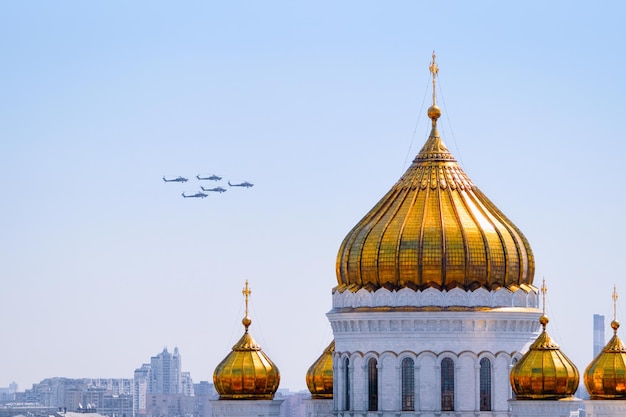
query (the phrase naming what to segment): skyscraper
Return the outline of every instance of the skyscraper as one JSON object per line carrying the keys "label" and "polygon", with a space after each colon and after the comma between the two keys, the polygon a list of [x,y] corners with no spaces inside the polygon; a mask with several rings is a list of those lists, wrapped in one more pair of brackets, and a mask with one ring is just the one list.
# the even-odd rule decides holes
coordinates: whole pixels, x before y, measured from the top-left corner
{"label": "skyscraper", "polygon": [[150,375],[148,393],[167,394],[176,394],[181,393],[181,357],[177,347],[171,355],[166,348],[159,354],[151,358],[150,367]]}
{"label": "skyscraper", "polygon": [[147,400],[146,399],[148,394],[163,395],[180,395],[193,396],[193,382],[189,373],[185,373],[181,372],[181,356],[177,346],[171,354],[165,347],[161,353],[151,357],[149,364],[143,364],[140,368],[136,369],[134,374],[133,399],[133,416],[145,415],[148,408]]}
{"label": "skyscraper", "polygon": [[593,317],[593,357],[595,358],[602,350],[605,344],[605,319],[604,315],[594,314]]}

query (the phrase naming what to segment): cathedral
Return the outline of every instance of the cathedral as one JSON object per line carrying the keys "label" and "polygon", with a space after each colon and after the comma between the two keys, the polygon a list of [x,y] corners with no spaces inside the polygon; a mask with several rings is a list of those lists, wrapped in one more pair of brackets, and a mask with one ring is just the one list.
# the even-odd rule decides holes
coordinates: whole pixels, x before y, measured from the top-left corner
{"label": "cathedral", "polygon": [[[534,255],[523,233],[473,183],[440,138],[436,124],[442,113],[436,101],[438,67],[434,56],[429,68],[432,76],[432,103],[427,113],[433,127],[428,138],[406,172],[346,236],[340,246],[336,262],[337,285],[332,289],[332,309],[327,313],[334,339],[310,368],[305,378],[312,398],[307,401],[307,417],[626,417],[626,348],[616,333],[620,326],[615,317],[611,324],[614,336],[582,374],[547,333],[549,320],[545,313],[546,286],[534,283]],[[212,402],[214,417],[242,416],[277,417],[282,400],[273,399],[281,378],[277,367],[249,335],[248,297],[251,291],[245,282],[246,315],[243,320],[244,333],[231,352],[214,370],[214,383],[220,399]],[[582,378],[591,399],[582,401],[574,396]],[[614,291],[614,310],[618,298]]]}

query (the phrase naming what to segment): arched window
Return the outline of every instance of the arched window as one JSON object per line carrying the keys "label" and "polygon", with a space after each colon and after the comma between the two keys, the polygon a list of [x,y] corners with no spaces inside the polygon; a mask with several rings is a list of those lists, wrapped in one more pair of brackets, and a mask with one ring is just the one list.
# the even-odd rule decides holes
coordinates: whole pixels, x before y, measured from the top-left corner
{"label": "arched window", "polygon": [[451,358],[444,358],[441,363],[441,411],[454,411],[454,364]]}
{"label": "arched window", "polygon": [[402,411],[414,411],[415,407],[414,384],[414,361],[410,358],[404,358],[401,363],[401,392],[402,397],[401,401],[402,407]]}
{"label": "arched window", "polygon": [[345,409],[346,411],[350,410],[350,385],[349,364],[349,360],[347,357],[344,361],[345,388]]}
{"label": "arched window", "polygon": [[375,358],[370,358],[368,362],[368,411],[378,411],[378,377],[377,362]]}
{"label": "arched window", "polygon": [[491,364],[490,359],[484,358],[480,360],[480,411],[491,411]]}

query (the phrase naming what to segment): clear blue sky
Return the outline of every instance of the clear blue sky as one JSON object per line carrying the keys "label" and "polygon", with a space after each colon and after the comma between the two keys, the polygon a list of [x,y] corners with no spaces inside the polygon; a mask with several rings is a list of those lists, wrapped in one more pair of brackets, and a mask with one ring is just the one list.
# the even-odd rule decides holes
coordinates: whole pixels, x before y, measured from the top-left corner
{"label": "clear blue sky", "polygon": [[[439,63],[440,134],[475,184],[527,235],[536,256],[536,284],[547,278],[549,333],[582,371],[592,359],[592,314],[606,314],[608,338],[614,283],[626,298],[624,262],[626,202],[623,189],[626,122],[626,31],[623,2],[428,2],[318,1],[314,2],[16,1],[0,3],[0,254],[2,341],[0,345],[0,388],[15,380],[22,390],[46,377],[132,377],[134,369],[165,348],[179,347],[184,367],[195,381],[212,380],[213,371],[242,333],[243,302],[241,292],[246,278],[251,282],[251,333],[282,372],[281,388],[305,389],[305,372],[333,337],[325,314],[330,310],[336,254],[343,237],[402,174],[428,134],[429,62],[435,49]],[[253,189],[234,189],[199,200],[181,198],[180,192],[197,192],[200,183],[164,184],[161,176],[220,174],[225,180],[254,182]]]}

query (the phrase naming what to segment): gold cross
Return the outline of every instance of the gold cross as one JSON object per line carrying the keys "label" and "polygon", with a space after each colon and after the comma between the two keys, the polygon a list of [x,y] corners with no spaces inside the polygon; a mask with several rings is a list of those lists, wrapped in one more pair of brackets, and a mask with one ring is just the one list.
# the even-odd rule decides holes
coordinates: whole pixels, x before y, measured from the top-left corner
{"label": "gold cross", "polygon": [[434,51],[433,50],[432,57],[432,61],[430,65],[429,64],[429,69],[432,76],[433,90],[433,106],[436,105],[436,77],[438,73],[438,66],[436,62],[436,55]]}
{"label": "gold cross", "polygon": [[542,294],[543,298],[543,315],[547,314],[546,313],[546,298],[547,288],[545,282],[545,278],[543,278],[543,283],[541,289]]}
{"label": "gold cross", "polygon": [[245,316],[248,317],[248,307],[249,297],[251,294],[251,290],[249,289],[248,280],[246,280],[244,290],[243,288],[242,293],[245,297]]}
{"label": "gold cross", "polygon": [[616,311],[617,305],[616,307],[618,296],[615,284],[614,285],[614,291],[612,297],[612,298],[614,302],[614,321],[616,321],[617,320],[616,315]]}

